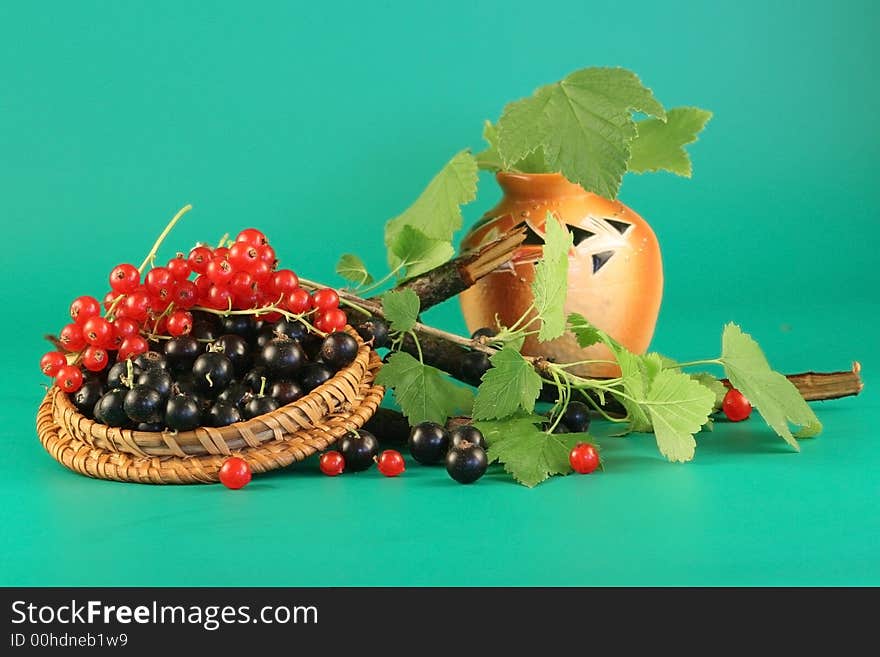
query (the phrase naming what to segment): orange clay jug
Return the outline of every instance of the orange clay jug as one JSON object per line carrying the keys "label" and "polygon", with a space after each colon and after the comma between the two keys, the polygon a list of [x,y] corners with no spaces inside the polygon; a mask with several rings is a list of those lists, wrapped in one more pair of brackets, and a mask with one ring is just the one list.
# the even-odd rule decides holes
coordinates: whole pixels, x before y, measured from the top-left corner
{"label": "orange clay jug", "polygon": [[[635,353],[644,353],[650,343],[661,304],[663,278],[661,256],[657,240],[651,228],[640,216],[618,201],[612,201],[589,192],[558,174],[525,174],[501,172],[496,175],[504,194],[499,204],[484,215],[463,239],[462,250],[472,249],[518,226],[526,226],[527,238],[515,254],[510,269],[493,272],[460,295],[464,317],[470,331],[496,325],[496,315],[502,326],[512,326],[532,304],[531,284],[536,263],[540,258],[548,212],[566,225],[573,236],[573,247],[569,256],[568,283],[565,311],[579,313]],[[581,349],[571,334],[567,333],[558,339],[540,344],[534,335],[527,339],[522,350],[524,354],[544,357],[560,363],[572,363],[586,360],[613,361],[613,356],[603,344]],[[577,366],[574,371],[583,376],[618,376],[620,371],[612,361]]]}

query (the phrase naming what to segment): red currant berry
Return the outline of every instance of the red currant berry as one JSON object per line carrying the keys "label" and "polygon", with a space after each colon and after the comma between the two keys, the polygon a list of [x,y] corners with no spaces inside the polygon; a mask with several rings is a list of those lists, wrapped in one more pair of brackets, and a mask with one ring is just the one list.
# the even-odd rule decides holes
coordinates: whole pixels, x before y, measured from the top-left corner
{"label": "red currant berry", "polygon": [[198,274],[205,274],[208,265],[213,258],[213,250],[206,246],[195,246],[189,253],[187,260],[192,270]]}
{"label": "red currant berry", "polygon": [[69,352],[78,352],[87,344],[82,332],[82,328],[76,324],[67,324],[61,331],[59,335],[59,340],[64,347]]}
{"label": "red currant berry", "polygon": [[213,284],[218,286],[225,287],[228,285],[235,272],[233,265],[227,260],[215,257],[209,264],[205,274]]}
{"label": "red currant berry", "polygon": [[285,306],[288,311],[295,314],[303,314],[310,310],[312,306],[312,299],[308,292],[302,288],[298,288],[289,293],[285,301]]}
{"label": "red currant berry", "polygon": [[161,292],[173,286],[174,282],[174,278],[170,270],[164,267],[156,267],[147,272],[144,280],[144,284],[147,292],[154,296],[160,296]]}
{"label": "red currant berry", "polygon": [[40,364],[40,368],[43,374],[53,377],[56,375],[59,369],[67,364],[67,359],[63,353],[56,351],[51,351],[46,353],[41,357]]}
{"label": "red currant berry", "polygon": [[342,473],[344,470],[345,465],[344,458],[340,452],[335,450],[323,453],[319,460],[320,471],[329,476],[336,476]]}
{"label": "red currant berry", "polygon": [[87,343],[91,345],[100,347],[111,343],[114,332],[112,325],[107,320],[102,317],[91,317],[82,325],[83,329],[83,335]]}
{"label": "red currant berry", "polygon": [[259,248],[259,258],[268,265],[273,271],[277,263],[275,250],[269,245],[265,244]]}
{"label": "red currant berry", "polygon": [[139,327],[138,323],[128,317],[119,317],[113,321],[113,326],[115,334],[124,338],[138,333]]}
{"label": "red currant berry", "polygon": [[117,314],[128,317],[138,322],[144,321],[147,317],[150,309],[151,301],[150,297],[145,290],[139,289],[129,294],[122,302],[118,310]]}
{"label": "red currant berry", "polygon": [[193,281],[183,280],[178,284],[173,293],[172,300],[176,307],[186,310],[197,304],[198,292],[197,287]]}
{"label": "red currant berry", "polygon": [[328,310],[319,311],[314,325],[320,330],[326,333],[330,333],[343,330],[347,324],[347,317],[344,311],[337,308],[332,308]]}
{"label": "red currant berry", "polygon": [[395,450],[384,450],[379,456],[377,460],[377,465],[380,472],[387,477],[397,477],[405,471],[405,462],[401,453]]}
{"label": "red currant berry", "polygon": [[64,365],[57,371],[55,379],[55,384],[62,390],[67,393],[72,393],[77,391],[82,386],[83,380],[83,376],[82,371],[78,367],[71,365]]}
{"label": "red currant berry", "polygon": [[598,452],[594,446],[588,443],[579,443],[569,452],[569,461],[573,470],[581,474],[588,474],[594,472],[600,464],[600,460]]}
{"label": "red currant berry", "polygon": [[74,322],[81,325],[90,318],[100,315],[101,311],[101,306],[97,299],[91,296],[85,296],[77,297],[72,303],[70,307],[70,315]]}
{"label": "red currant berry", "polygon": [[257,247],[243,242],[235,242],[229,249],[229,261],[237,271],[252,271],[260,259],[259,251]]}
{"label": "red currant berry", "polygon": [[212,286],[210,279],[208,279],[206,275],[203,274],[196,277],[193,282],[197,291],[197,304],[204,304],[207,300],[209,292]]}
{"label": "red currant berry", "polygon": [[140,273],[137,268],[128,263],[115,266],[111,271],[109,277],[109,283],[112,291],[118,294],[126,294],[135,290],[140,284]]}
{"label": "red currant berry", "polygon": [[230,280],[228,287],[234,297],[249,297],[256,293],[256,286],[252,275],[245,271],[236,271]]}
{"label": "red currant berry", "polygon": [[236,457],[231,457],[225,460],[219,471],[219,478],[222,484],[228,488],[234,490],[242,488],[251,481],[251,470],[247,462],[240,458]]}
{"label": "red currant berry", "polygon": [[192,329],[193,323],[193,317],[189,312],[183,311],[175,311],[167,318],[167,330],[169,335],[176,337],[189,334]]}
{"label": "red currant berry", "polygon": [[291,270],[287,269],[283,269],[274,272],[271,276],[268,283],[268,291],[277,298],[290,295],[294,290],[299,289],[299,281],[297,275]]}
{"label": "red currant berry", "polygon": [[94,372],[100,372],[105,368],[108,362],[108,355],[106,350],[102,348],[89,345],[83,352],[82,359],[83,366],[88,370]]}
{"label": "red currant berry", "polygon": [[336,291],[330,288],[322,288],[313,293],[313,305],[320,310],[326,310],[338,308],[339,302],[339,297]]}
{"label": "red currant berry", "polygon": [[190,264],[182,253],[178,253],[176,257],[168,261],[166,267],[171,273],[174,280],[178,282],[186,280],[189,276],[192,270]]}
{"label": "red currant berry", "polygon": [[261,246],[267,244],[268,242],[265,235],[259,230],[253,228],[249,228],[241,231],[237,236],[235,242],[241,242],[255,246]]}
{"label": "red currant berry", "polygon": [[159,315],[163,313],[167,308],[171,300],[163,298],[159,296],[154,296],[150,295],[150,308],[151,314]]}
{"label": "red currant berry", "polygon": [[119,348],[117,356],[117,361],[123,361],[127,359],[134,358],[148,351],[149,345],[146,339],[140,335],[132,335],[125,338]]}
{"label": "red currant berry", "polygon": [[725,394],[722,404],[722,409],[725,415],[730,421],[735,422],[743,421],[749,417],[752,410],[751,404],[739,390],[732,388]]}
{"label": "red currant berry", "polygon": [[210,308],[217,310],[226,310],[230,308],[232,299],[232,296],[228,288],[213,286],[209,290],[205,304]]}
{"label": "red currant berry", "polygon": [[102,304],[106,312],[109,312],[110,309],[116,301],[118,299],[124,298],[124,296],[119,293],[111,291],[104,296]]}
{"label": "red currant berry", "polygon": [[229,252],[229,248],[225,247],[219,247],[213,250],[214,258],[221,259],[228,259]]}
{"label": "red currant berry", "polygon": [[253,267],[250,273],[251,273],[257,283],[262,286],[267,284],[273,272],[271,267],[266,263],[262,261],[258,261]]}

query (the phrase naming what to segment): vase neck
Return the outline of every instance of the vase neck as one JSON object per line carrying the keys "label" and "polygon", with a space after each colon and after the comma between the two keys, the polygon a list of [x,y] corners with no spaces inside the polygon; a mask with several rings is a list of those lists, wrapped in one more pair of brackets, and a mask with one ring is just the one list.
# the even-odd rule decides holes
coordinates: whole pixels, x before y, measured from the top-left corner
{"label": "vase neck", "polygon": [[496,178],[506,197],[512,200],[529,200],[582,195],[586,193],[582,187],[567,180],[562,174],[556,173],[528,174],[524,173],[498,172]]}

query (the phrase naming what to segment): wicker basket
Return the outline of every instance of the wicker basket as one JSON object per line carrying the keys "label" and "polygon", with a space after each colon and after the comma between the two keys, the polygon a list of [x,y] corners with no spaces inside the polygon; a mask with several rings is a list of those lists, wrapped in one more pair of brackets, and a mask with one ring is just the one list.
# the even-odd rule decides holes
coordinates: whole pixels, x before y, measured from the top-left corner
{"label": "wicker basket", "polygon": [[355,361],[326,382],[297,401],[262,416],[220,428],[204,427],[185,432],[145,432],[114,428],[92,421],[80,414],[65,394],[56,387],[49,389],[37,412],[37,431],[41,442],[50,455],[67,468],[91,477],[141,483],[166,484],[212,483],[218,481],[218,472],[227,456],[234,455],[244,458],[254,472],[263,472],[287,466],[329,446],[347,432],[359,428],[372,416],[382,399],[385,390],[372,382],[381,363],[377,354],[348,327],[347,331],[358,341],[359,350]]}

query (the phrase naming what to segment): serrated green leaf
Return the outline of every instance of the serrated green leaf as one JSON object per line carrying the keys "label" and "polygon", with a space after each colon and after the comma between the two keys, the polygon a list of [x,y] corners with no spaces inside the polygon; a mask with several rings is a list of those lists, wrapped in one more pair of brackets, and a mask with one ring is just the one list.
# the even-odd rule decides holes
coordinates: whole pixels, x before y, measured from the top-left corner
{"label": "serrated green leaf", "polygon": [[691,378],[705,386],[712,391],[715,396],[715,402],[714,407],[716,410],[720,408],[728,389],[718,378],[709,373],[702,372],[690,374]]}
{"label": "serrated green leaf", "polygon": [[653,428],[651,417],[642,403],[647,400],[649,390],[656,376],[662,370],[662,363],[658,354],[650,354],[643,356],[636,355],[623,348],[614,349],[616,358],[621,369],[621,381],[624,391],[629,398],[620,396],[618,400],[623,404],[628,413],[631,431],[640,432],[651,432]]}
{"label": "serrated green leaf", "polygon": [[426,421],[444,423],[449,417],[458,413],[469,413],[473,400],[473,395],[470,390],[451,382],[442,371],[424,364],[406,352],[395,352],[381,368],[376,378],[376,382],[393,390],[395,399],[411,425]]}
{"label": "serrated green leaf", "polygon": [[493,366],[484,375],[476,395],[473,411],[473,417],[478,420],[490,420],[508,417],[521,410],[531,414],[542,387],[542,381],[532,365],[516,350],[511,347],[505,347],[489,358]]}
{"label": "serrated green leaf", "polygon": [[484,122],[483,137],[488,144],[487,148],[474,156],[478,167],[483,170],[496,171],[504,169],[504,165],[497,150],[497,128],[488,120]]}
{"label": "serrated green leaf", "polygon": [[398,257],[403,264],[404,274],[400,277],[404,279],[422,274],[446,262],[453,257],[455,251],[451,243],[447,241],[429,238],[419,230],[406,224],[395,236],[390,246],[390,250]]}
{"label": "serrated green leaf", "polygon": [[708,420],[713,409],[714,393],[688,375],[679,371],[668,369],[658,371],[654,377],[649,389],[645,406],[650,416],[659,450],[669,461],[680,462],[688,461],[693,458],[696,445],[694,434],[698,433]]}
{"label": "serrated green leaf", "polygon": [[[731,323],[724,327],[722,339],[722,360],[726,374],[732,385],[740,391],[760,413],[770,427],[795,449],[799,449],[795,437],[810,437],[819,434],[822,429],[821,423],[793,384],[784,376],[772,370],[762,350],[755,340],[735,324]],[[789,423],[801,428],[793,436]]]}
{"label": "serrated green leaf", "polygon": [[608,337],[604,332],[594,326],[582,315],[578,313],[570,313],[567,319],[569,329],[574,335],[580,347],[585,348],[601,342],[607,343]]}
{"label": "serrated green leaf", "polygon": [[519,482],[531,488],[554,474],[568,474],[571,470],[568,456],[570,451],[578,442],[591,442],[588,434],[547,434],[536,426],[547,418],[535,415],[529,415],[500,420],[479,422],[475,423],[489,443],[488,458],[492,461],[498,461]]}
{"label": "serrated green leaf", "polygon": [[536,312],[541,322],[538,337],[538,341],[547,341],[561,336],[565,330],[566,320],[564,309],[567,290],[568,256],[573,239],[571,234],[552,213],[548,213],[546,220],[545,242],[541,261],[535,267],[535,275],[531,287],[533,293]]}
{"label": "serrated green leaf", "polygon": [[665,170],[684,177],[690,177],[692,173],[692,165],[688,154],[684,147],[696,141],[698,136],[712,116],[712,112],[694,107],[681,107],[668,110],[665,122],[655,118],[648,118],[637,123],[638,135],[632,144],[629,170],[638,173]]}
{"label": "serrated green leaf", "polygon": [[478,174],[476,159],[466,150],[455,155],[431,181],[416,201],[399,216],[387,222],[385,229],[385,243],[388,248],[389,264],[394,270],[403,260],[391,249],[404,226],[411,226],[430,239],[451,243],[453,235],[462,226],[462,216],[460,206],[475,199]]}
{"label": "serrated green leaf", "polygon": [[346,280],[352,282],[356,286],[366,285],[372,283],[374,279],[367,270],[365,265],[361,259],[356,254],[343,254],[340,258],[336,266],[336,273]]}
{"label": "serrated green leaf", "polygon": [[631,144],[638,132],[631,112],[638,111],[664,120],[664,109],[635,74],[622,68],[588,68],[574,72],[559,82],[539,88],[533,96],[507,105],[498,123],[498,151],[505,166],[509,168],[536,151],[542,151],[547,172],[560,172],[571,181],[582,185],[585,189],[609,198],[615,198],[629,161]]}
{"label": "serrated green leaf", "polygon": [[385,293],[381,297],[383,313],[392,330],[402,333],[411,330],[417,321],[420,307],[420,300],[416,293],[410,289],[403,289],[398,291],[393,290]]}

